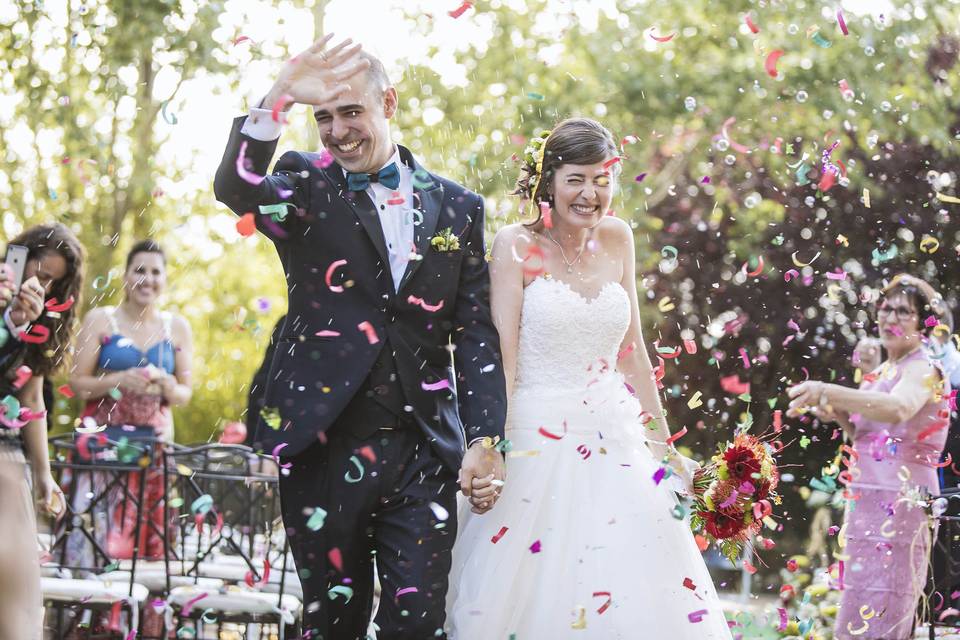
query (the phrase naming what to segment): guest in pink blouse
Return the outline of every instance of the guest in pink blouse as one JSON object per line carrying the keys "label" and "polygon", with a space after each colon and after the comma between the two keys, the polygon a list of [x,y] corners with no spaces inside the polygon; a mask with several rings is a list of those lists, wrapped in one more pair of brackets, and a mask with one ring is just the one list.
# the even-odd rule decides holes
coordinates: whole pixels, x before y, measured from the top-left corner
{"label": "guest in pink blouse", "polygon": [[929,284],[913,276],[899,274],[882,291],[875,313],[880,338],[888,358],[864,377],[859,389],[811,380],[789,388],[791,400],[788,416],[811,411],[821,419],[838,422],[853,444],[853,453],[847,453],[850,471],[839,479],[847,485],[848,506],[839,541],[846,544],[840,551],[842,600],[834,631],[837,640],[905,640],[913,638],[917,605],[925,584],[934,521],[921,505],[923,493],[938,494],[939,486],[936,467],[947,436],[949,384],[923,347],[947,310],[944,301]]}

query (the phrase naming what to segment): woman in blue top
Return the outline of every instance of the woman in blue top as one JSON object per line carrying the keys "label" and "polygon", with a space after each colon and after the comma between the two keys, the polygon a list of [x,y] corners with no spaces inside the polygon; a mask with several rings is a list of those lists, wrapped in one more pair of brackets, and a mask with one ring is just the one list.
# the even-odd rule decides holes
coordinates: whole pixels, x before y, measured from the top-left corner
{"label": "woman in blue top", "polygon": [[[71,385],[76,394],[87,401],[82,420],[86,426],[123,426],[151,428],[159,443],[173,440],[173,423],[170,407],[188,403],[191,396],[192,335],[189,324],[181,315],[160,309],[159,299],[167,283],[165,256],[159,244],[150,239],[136,243],[128,254],[124,278],[124,300],[119,306],[93,308],[84,318],[78,338]],[[133,545],[132,532],[137,514],[118,496],[118,501],[111,505],[106,540],[108,553],[115,558],[131,557]],[[161,471],[148,473],[144,503],[158,506],[148,517],[162,530],[162,500],[164,488]],[[145,536],[152,527],[144,527],[144,538],[139,547],[146,558],[162,557],[162,540],[156,535]]]}

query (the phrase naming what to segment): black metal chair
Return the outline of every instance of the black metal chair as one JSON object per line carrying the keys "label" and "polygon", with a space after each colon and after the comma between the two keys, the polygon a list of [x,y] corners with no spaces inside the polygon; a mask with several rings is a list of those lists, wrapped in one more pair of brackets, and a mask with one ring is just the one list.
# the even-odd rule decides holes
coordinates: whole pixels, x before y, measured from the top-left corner
{"label": "black metal chair", "polygon": [[[144,496],[147,474],[152,464],[155,448],[150,446],[128,448],[126,442],[111,441],[100,434],[89,434],[88,438],[73,439],[73,435],[50,438],[53,451],[51,467],[56,479],[66,490],[66,514],[54,524],[48,563],[43,564],[41,583],[45,606],[55,614],[56,637],[113,638],[139,628],[141,610],[148,597],[148,590],[134,579],[145,519]],[[115,556],[124,554],[112,553],[107,539],[113,510],[118,507],[133,513],[131,571],[124,576],[110,576],[111,572],[128,559]]]}
{"label": "black metal chair", "polygon": [[[168,617],[177,621],[177,626],[191,624],[197,637],[203,636],[212,625],[218,637],[225,624],[246,626],[274,625],[280,637],[297,632],[302,608],[300,599],[291,593],[296,576],[292,571],[288,542],[282,528],[278,484],[278,465],[271,458],[256,455],[246,446],[210,444],[167,453],[164,468],[173,493],[167,504],[168,516],[164,519],[178,522],[175,539],[168,537],[169,550],[166,554],[168,583],[167,607]],[[192,583],[176,585],[171,582],[175,577]]]}
{"label": "black metal chair", "polygon": [[927,619],[930,640],[934,640],[937,627],[960,628],[960,616],[951,614],[950,609],[960,610],[960,488],[944,488],[941,492],[941,497],[947,499],[947,508],[938,518],[939,526],[932,550],[931,561],[932,568],[928,581],[927,594],[930,602]]}

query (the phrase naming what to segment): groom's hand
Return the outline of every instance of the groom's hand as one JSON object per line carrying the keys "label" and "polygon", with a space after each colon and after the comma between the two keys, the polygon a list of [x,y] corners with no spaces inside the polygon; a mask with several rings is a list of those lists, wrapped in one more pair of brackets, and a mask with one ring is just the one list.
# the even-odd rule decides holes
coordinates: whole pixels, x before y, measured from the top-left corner
{"label": "groom's hand", "polygon": [[282,68],[273,86],[261,104],[263,109],[272,109],[278,100],[285,95],[293,100],[284,104],[284,111],[289,110],[293,103],[319,105],[335,99],[350,87],[345,82],[369,67],[369,62],[359,56],[361,49],[361,44],[351,45],[351,40],[347,39],[329,49],[325,47],[333,37],[332,33],[315,42],[312,46],[286,62]]}
{"label": "groom's hand", "polygon": [[482,441],[476,441],[467,451],[463,460],[459,476],[462,494],[470,499],[473,513],[482,514],[492,509],[499,495],[505,476],[505,468],[502,454],[495,449],[484,447]]}

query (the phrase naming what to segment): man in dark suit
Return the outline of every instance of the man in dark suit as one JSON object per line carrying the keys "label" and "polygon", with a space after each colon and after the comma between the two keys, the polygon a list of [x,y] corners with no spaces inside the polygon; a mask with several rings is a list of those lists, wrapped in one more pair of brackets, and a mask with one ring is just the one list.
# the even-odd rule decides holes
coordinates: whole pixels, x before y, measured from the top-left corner
{"label": "man in dark suit", "polygon": [[[456,535],[456,484],[468,495],[481,485],[483,495],[470,498],[476,512],[491,508],[497,495],[489,493],[503,477],[503,456],[490,445],[502,436],[507,403],[497,333],[490,317],[482,197],[423,168],[408,150],[391,142],[389,121],[398,107],[397,94],[378,60],[346,42],[326,50],[327,37],[285,64],[269,94],[248,116],[236,119],[214,184],[217,199],[239,215],[252,214],[258,230],[273,241],[283,265],[288,287],[288,311],[267,378],[263,415],[258,421],[253,445],[291,464],[280,485],[285,523],[304,590],[304,627],[310,637],[328,640],[364,638],[371,613],[374,563],[383,589],[375,622],[383,639],[441,638],[451,549]],[[286,110],[294,103],[312,104],[325,154],[287,151],[266,176]]]}

